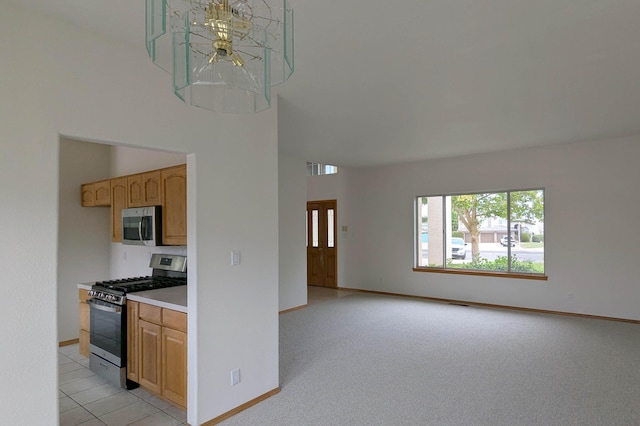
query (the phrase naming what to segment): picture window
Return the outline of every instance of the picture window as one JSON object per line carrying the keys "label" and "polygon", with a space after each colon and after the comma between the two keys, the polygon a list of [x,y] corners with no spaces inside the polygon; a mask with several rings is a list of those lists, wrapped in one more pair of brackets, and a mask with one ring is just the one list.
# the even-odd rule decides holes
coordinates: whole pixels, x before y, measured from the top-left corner
{"label": "picture window", "polygon": [[545,275],[544,226],[544,189],[539,189],[450,195],[418,196],[415,200],[416,213],[415,230],[415,270],[444,271],[463,271],[468,273],[511,274],[541,276]]}

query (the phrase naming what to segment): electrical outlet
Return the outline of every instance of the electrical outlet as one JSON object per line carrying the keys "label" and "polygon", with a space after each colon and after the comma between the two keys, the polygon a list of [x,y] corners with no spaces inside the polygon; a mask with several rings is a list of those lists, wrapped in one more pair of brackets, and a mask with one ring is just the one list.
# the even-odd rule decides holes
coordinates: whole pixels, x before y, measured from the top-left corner
{"label": "electrical outlet", "polygon": [[231,371],[231,385],[233,386],[238,384],[239,382],[240,384],[240,369],[236,369]]}

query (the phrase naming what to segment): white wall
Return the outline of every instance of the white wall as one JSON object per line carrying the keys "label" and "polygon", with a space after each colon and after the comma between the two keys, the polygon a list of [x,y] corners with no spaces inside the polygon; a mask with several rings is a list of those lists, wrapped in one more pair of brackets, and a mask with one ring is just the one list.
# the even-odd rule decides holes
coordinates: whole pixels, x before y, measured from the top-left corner
{"label": "white wall", "polygon": [[[640,256],[638,232],[635,226],[640,208],[640,169],[637,164],[640,154],[640,136],[620,139],[577,143],[407,164],[388,167],[351,170],[348,192],[352,195],[340,205],[347,204],[351,215],[351,239],[345,243],[352,258],[339,266],[355,279],[345,286],[387,292],[631,319],[639,320],[640,288],[637,284],[636,264]],[[413,272],[413,199],[418,195],[474,192],[545,187],[545,266],[549,281],[541,281]]]}
{"label": "white wall", "polygon": [[306,184],[306,161],[301,159],[280,153],[278,159],[279,190],[278,194],[279,210],[279,307],[280,311],[304,305],[307,303],[307,280],[305,234]]}
{"label": "white wall", "polygon": [[118,145],[113,145],[111,153],[111,161],[112,167],[110,172],[112,177],[124,176],[141,172],[163,168],[174,166],[186,163],[186,153],[181,153],[171,152],[154,149],[141,149]]}
{"label": "white wall", "polygon": [[[170,77],[151,64],[143,47],[132,49],[7,4],[0,16],[0,54],[7,59],[0,68],[0,139],[3,143],[0,159],[0,223],[5,224],[0,252],[3,274],[0,308],[0,334],[11,348],[0,353],[0,362],[5,366],[0,391],[0,424],[53,424],[58,416],[57,365],[57,300],[59,134],[78,139],[192,153],[188,158],[189,272],[189,336],[188,423],[202,423],[278,386],[278,331],[277,106],[260,114],[242,116],[220,115],[184,105],[171,93]],[[243,249],[243,264],[235,268],[229,265],[229,251]],[[230,388],[229,373],[232,368],[242,368],[242,384]],[[252,215],[255,202],[263,206],[262,220],[257,224]]]}
{"label": "white wall", "polygon": [[106,207],[82,207],[80,200],[80,184],[104,179],[109,176],[110,164],[110,146],[83,142],[61,138],[59,156],[59,203],[57,300],[58,304],[58,340],[65,341],[78,338],[78,283],[92,281],[109,275],[110,215],[110,209]]}
{"label": "white wall", "polygon": [[[337,200],[336,219],[338,246],[338,287],[354,287],[358,284],[354,275],[355,270],[351,266],[353,251],[350,242],[359,228],[351,225],[356,223],[359,218],[354,217],[351,213],[352,206],[356,205],[360,199],[360,194],[351,192],[351,169],[344,167],[338,167],[338,173],[329,175],[307,176],[307,201],[330,200]],[[347,227],[347,231],[343,231],[343,226]]]}

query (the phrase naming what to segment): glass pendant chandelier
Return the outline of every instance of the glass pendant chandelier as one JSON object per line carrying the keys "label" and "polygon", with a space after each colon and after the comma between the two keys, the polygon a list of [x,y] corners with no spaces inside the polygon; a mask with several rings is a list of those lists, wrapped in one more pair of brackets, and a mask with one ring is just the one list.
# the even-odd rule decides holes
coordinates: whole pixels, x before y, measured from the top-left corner
{"label": "glass pendant chandelier", "polygon": [[146,48],[153,62],[173,76],[174,93],[186,103],[213,111],[237,113],[257,112],[269,108],[271,100],[271,87],[285,82],[293,72],[293,12],[287,0],[146,0]]}

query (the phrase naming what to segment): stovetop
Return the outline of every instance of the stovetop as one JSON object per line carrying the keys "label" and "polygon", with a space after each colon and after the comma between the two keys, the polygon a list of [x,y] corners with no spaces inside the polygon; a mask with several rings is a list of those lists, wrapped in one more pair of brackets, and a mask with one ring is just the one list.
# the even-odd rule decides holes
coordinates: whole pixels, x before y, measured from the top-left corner
{"label": "stovetop", "polygon": [[151,265],[153,268],[153,275],[101,281],[95,283],[89,292],[89,296],[101,300],[121,305],[126,304],[126,294],[135,292],[179,286],[187,284],[186,273],[186,259],[184,256],[172,255],[162,255],[152,254]]}
{"label": "stovetop", "polygon": [[186,278],[166,277],[154,277],[148,276],[146,277],[136,277],[104,281],[95,283],[93,287],[102,289],[125,293],[127,293],[177,286],[182,285],[186,285]]}

